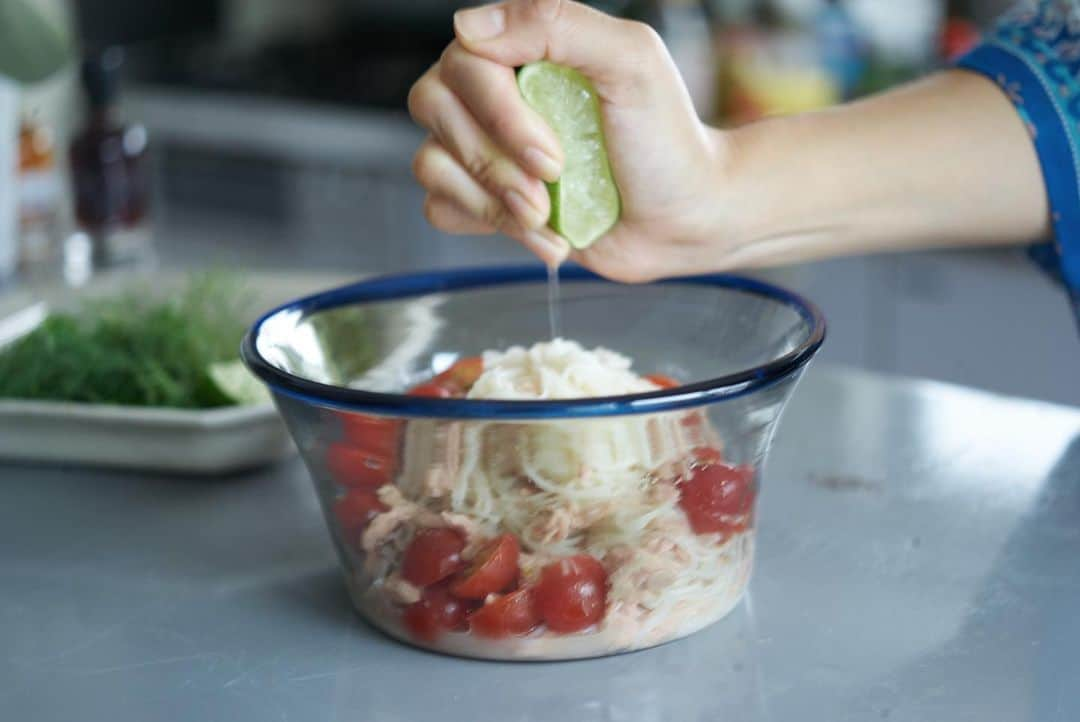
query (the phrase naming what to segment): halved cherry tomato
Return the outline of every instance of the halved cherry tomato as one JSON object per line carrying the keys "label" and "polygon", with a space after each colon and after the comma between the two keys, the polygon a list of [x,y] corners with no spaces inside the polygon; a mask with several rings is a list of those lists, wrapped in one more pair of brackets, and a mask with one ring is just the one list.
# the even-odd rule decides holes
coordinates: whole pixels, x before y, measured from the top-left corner
{"label": "halved cherry tomato", "polygon": [[499,595],[471,614],[469,618],[470,631],[478,636],[493,639],[526,635],[542,623],[535,602],[535,593],[530,587],[503,595]]}
{"label": "halved cherry tomato", "polygon": [[466,603],[453,597],[443,585],[426,588],[420,600],[408,606],[403,613],[403,623],[413,636],[422,641],[430,642],[435,640],[444,632],[454,630],[463,631],[468,628],[468,609]]}
{"label": "halved cherry tomato", "polygon": [[388,507],[380,501],[375,493],[366,489],[350,489],[346,494],[335,502],[334,509],[335,516],[344,536],[351,541],[355,541],[367,525],[377,514],[387,511]]}
{"label": "halved cherry tomato", "polygon": [[553,632],[566,633],[581,631],[602,620],[606,610],[607,574],[598,560],[588,555],[575,555],[545,566],[541,572],[540,581],[536,588],[536,607],[542,619]]}
{"label": "halved cherry tomato", "polygon": [[393,458],[397,457],[400,425],[396,420],[361,414],[347,413],[340,413],[339,418],[342,425],[344,438],[350,445],[364,450],[376,455],[388,458]]}
{"label": "halved cherry tomato", "polygon": [[453,595],[466,599],[483,599],[489,594],[505,591],[516,579],[518,571],[518,562],[520,547],[516,538],[510,534],[503,534],[482,547],[460,576],[449,587]]}
{"label": "halved cherry tomato", "polygon": [[326,465],[335,482],[343,486],[352,487],[377,488],[392,481],[396,466],[392,457],[383,456],[339,442],[330,445],[327,451]]}
{"label": "halved cherry tomato", "polygon": [[679,483],[680,503],[694,532],[698,534],[719,533],[726,536],[743,529],[748,525],[754,502],[754,469],[748,466],[734,466],[718,461],[706,460],[703,464],[694,469]]}
{"label": "halved cherry tomato", "polygon": [[446,370],[436,376],[433,381],[441,384],[463,394],[468,392],[484,370],[482,357],[466,357],[456,362]]}
{"label": "halved cherry tomato", "polygon": [[450,398],[456,395],[453,389],[437,382],[433,381],[415,386],[406,393],[411,396],[438,398]]}
{"label": "halved cherry tomato", "polygon": [[465,543],[463,535],[455,529],[445,527],[439,528],[424,529],[416,533],[403,555],[401,570],[403,577],[411,583],[422,587],[431,585],[453,575],[464,567],[464,562],[460,555]]}
{"label": "halved cherry tomato", "polygon": [[680,382],[669,376],[662,374],[650,374],[643,377],[662,389],[676,388],[682,385]]}

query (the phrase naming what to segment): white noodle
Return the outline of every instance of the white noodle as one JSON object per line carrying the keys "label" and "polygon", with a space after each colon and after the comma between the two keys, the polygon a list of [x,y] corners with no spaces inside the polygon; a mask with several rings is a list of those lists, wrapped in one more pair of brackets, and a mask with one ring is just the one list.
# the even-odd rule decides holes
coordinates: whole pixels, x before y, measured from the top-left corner
{"label": "white noodle", "polygon": [[[676,615],[704,614],[729,602],[732,594],[741,591],[744,561],[742,535],[725,542],[716,535],[694,535],[677,503],[673,477],[682,471],[696,446],[717,445],[706,423],[686,424],[688,412],[578,420],[523,422],[462,422],[461,434],[443,434],[442,443],[461,443],[460,454],[450,455],[436,443],[425,444],[431,456],[422,465],[429,470],[452,456],[460,460],[456,468],[437,468],[450,485],[448,510],[474,520],[484,529],[515,533],[526,552],[539,561],[585,551],[604,561],[610,571],[609,612],[605,625],[625,624],[637,640],[664,633]],[[618,395],[654,390],[658,387],[633,373],[629,359],[601,348],[590,352],[572,341],[555,341],[484,354],[484,370],[468,394],[473,399],[552,399]],[[416,481],[404,479],[402,488],[417,489]]]}

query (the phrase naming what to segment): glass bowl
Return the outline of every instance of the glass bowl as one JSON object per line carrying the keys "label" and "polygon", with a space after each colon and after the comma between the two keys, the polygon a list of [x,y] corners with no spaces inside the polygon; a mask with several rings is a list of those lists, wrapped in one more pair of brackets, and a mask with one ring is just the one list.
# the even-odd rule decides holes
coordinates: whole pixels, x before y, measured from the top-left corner
{"label": "glass bowl", "polygon": [[[462,397],[486,364],[498,364],[483,352],[550,342],[547,272],[543,267],[494,267],[382,277],[304,298],[267,312],[250,330],[241,349],[247,366],[268,385],[309,469],[356,608],[369,622],[401,641],[457,655],[501,659],[560,659],[588,657],[648,647],[690,634],[724,617],[738,604],[748,584],[754,549],[754,515],[762,468],[778,418],[797,381],[825,338],[825,321],[814,305],[781,288],[737,275],[711,275],[633,286],[611,283],[575,266],[560,270],[562,333],[587,349],[607,348],[633,361],[636,393],[608,397],[511,400]],[[542,346],[557,356],[567,341]]]}

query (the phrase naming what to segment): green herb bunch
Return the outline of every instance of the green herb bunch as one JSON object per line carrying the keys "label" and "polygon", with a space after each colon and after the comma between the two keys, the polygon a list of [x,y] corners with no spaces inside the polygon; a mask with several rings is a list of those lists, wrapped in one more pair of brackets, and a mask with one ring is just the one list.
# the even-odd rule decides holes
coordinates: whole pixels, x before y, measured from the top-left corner
{"label": "green herb bunch", "polygon": [[250,301],[235,278],[221,273],[206,273],[192,276],[180,292],[165,299],[147,289],[133,289],[114,297],[89,301],[78,313],[52,313],[39,327],[0,352],[0,398],[186,408],[208,408],[234,404],[209,377],[208,369],[212,363],[236,360]]}

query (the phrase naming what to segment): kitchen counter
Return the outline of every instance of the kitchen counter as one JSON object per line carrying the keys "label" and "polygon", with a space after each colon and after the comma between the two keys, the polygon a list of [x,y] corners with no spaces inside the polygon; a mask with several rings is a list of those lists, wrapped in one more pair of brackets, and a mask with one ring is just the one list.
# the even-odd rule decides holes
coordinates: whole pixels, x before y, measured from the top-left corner
{"label": "kitchen counter", "polygon": [[0,464],[0,641],[0,696],[5,718],[40,721],[255,720],[575,720],[711,720],[1070,722],[1080,717],[1080,423],[1077,410],[947,386],[822,366],[810,370],[784,418],[763,483],[758,564],[749,596],[728,619],[692,638],[643,652],[597,660],[556,664],[497,664],[455,659],[421,652],[388,640],[358,620],[349,605],[314,496],[299,461],[226,480],[202,481],[138,474]]}

